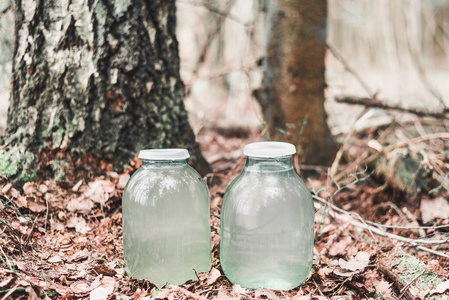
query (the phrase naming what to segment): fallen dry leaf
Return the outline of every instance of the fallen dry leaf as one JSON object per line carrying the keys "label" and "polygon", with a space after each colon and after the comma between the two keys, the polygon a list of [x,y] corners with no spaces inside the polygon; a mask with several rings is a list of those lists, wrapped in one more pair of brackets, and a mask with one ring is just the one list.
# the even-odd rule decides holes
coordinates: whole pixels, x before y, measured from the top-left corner
{"label": "fallen dry leaf", "polygon": [[0,283],[0,289],[3,290],[7,289],[8,288],[16,281],[16,277],[11,276],[9,277],[8,277],[4,280],[1,282]]}
{"label": "fallen dry leaf", "polygon": [[131,176],[127,173],[123,173],[125,174],[120,175],[117,186],[120,189],[124,189],[130,177]]}
{"label": "fallen dry leaf", "polygon": [[353,241],[351,237],[350,236],[347,236],[343,237],[337,242],[331,245],[331,246],[329,249],[329,255],[334,256],[338,255],[343,254],[345,253],[345,249],[353,243]]}
{"label": "fallen dry leaf", "polygon": [[94,205],[92,201],[89,199],[87,199],[82,197],[80,198],[71,199],[67,206],[67,209],[72,212],[77,211],[87,214],[90,212]]}
{"label": "fallen dry leaf", "polygon": [[108,296],[114,291],[116,283],[115,279],[111,277],[107,276],[106,276],[101,279],[101,281],[100,286],[97,287],[92,290],[89,295],[90,296],[90,300],[101,300],[108,299]]}
{"label": "fallen dry leaf", "polygon": [[349,261],[347,261],[343,259],[339,259],[339,266],[343,269],[345,269],[351,271],[357,271],[362,270],[368,265],[370,256],[367,252],[363,251],[359,251],[355,257],[354,258],[350,258]]}
{"label": "fallen dry leaf", "polygon": [[48,260],[48,262],[53,263],[57,263],[63,261],[61,257],[57,255],[55,255],[51,257]]}
{"label": "fallen dry leaf", "polygon": [[20,192],[16,189],[14,187],[10,189],[10,193],[12,197],[17,198],[20,194]]}
{"label": "fallen dry leaf", "polygon": [[77,262],[81,261],[85,259],[89,256],[89,251],[87,249],[83,249],[76,252],[68,259],[68,261],[73,262]]}
{"label": "fallen dry leaf", "polygon": [[96,274],[100,274],[108,276],[113,276],[117,274],[117,272],[115,270],[111,269],[105,265],[103,264],[104,265],[95,266],[93,269],[93,270]]}
{"label": "fallen dry leaf", "polygon": [[420,209],[422,218],[424,223],[426,223],[433,220],[437,218],[448,218],[449,214],[449,203],[445,200],[441,198],[437,198],[428,200],[429,199],[422,199]]}
{"label": "fallen dry leaf", "polygon": [[23,190],[25,195],[30,195],[34,193],[36,191],[37,187],[36,183],[32,182],[28,182],[23,185]]}
{"label": "fallen dry leaf", "polygon": [[296,295],[292,298],[290,299],[293,300],[310,300],[311,298],[311,296],[309,295]]}
{"label": "fallen dry leaf", "polygon": [[27,197],[20,195],[16,198],[15,204],[16,202],[16,204],[19,208],[24,207],[26,208],[28,204],[27,201]]}
{"label": "fallen dry leaf", "polygon": [[38,213],[45,211],[47,208],[47,207],[44,203],[38,202],[38,200],[32,197],[27,197],[27,207],[32,211]]}
{"label": "fallen dry leaf", "polygon": [[[309,299],[318,300],[328,300],[329,298],[324,296],[313,296],[313,298],[309,295],[305,295],[301,296],[295,296],[290,300],[311,300]],[[338,296],[338,298],[335,298],[336,299],[340,300],[344,300],[347,299],[341,296]],[[334,299],[333,297],[331,299]],[[352,299],[351,297],[350,299]]]}
{"label": "fallen dry leaf", "polygon": [[[337,268],[333,270],[333,273],[338,276],[345,277],[350,277],[357,273],[358,272],[348,271],[341,268]],[[328,292],[332,290],[333,288],[333,287],[329,289],[325,289],[326,292]]]}
{"label": "fallen dry leaf", "polygon": [[445,278],[447,273],[447,272],[444,267],[445,266],[441,264],[439,260],[435,259],[431,259],[433,260],[428,261],[426,267],[426,271],[428,271],[432,272],[436,274],[442,278]]}
{"label": "fallen dry leaf", "polygon": [[279,297],[271,290],[264,288],[260,289],[255,291],[255,297],[256,299],[260,299],[263,296],[268,299],[273,300],[279,299]]}
{"label": "fallen dry leaf", "polygon": [[43,194],[47,193],[48,189],[47,185],[43,184],[40,184],[39,186],[39,190],[38,188],[39,192],[41,192]]}
{"label": "fallen dry leaf", "polygon": [[87,282],[80,281],[76,281],[70,285],[70,289],[72,294],[82,294],[90,292],[92,290],[90,286]]}
{"label": "fallen dry leaf", "polygon": [[[79,272],[73,275],[66,277],[71,280],[75,280],[83,278],[85,278],[86,274],[87,274],[86,270],[80,270]],[[73,263],[72,267],[73,265],[72,269],[76,269],[76,267]],[[65,265],[69,268],[67,269],[71,269],[70,266],[71,265]]]}
{"label": "fallen dry leaf", "polygon": [[233,295],[229,292],[222,286],[220,286],[217,296],[213,299],[220,300],[239,300],[243,298],[239,295]]}
{"label": "fallen dry leaf", "polygon": [[66,225],[69,228],[75,228],[75,231],[81,233],[85,233],[91,230],[91,228],[87,225],[86,221],[82,218],[74,216],[73,216],[69,218]]}
{"label": "fallen dry leaf", "polygon": [[232,291],[237,294],[246,294],[248,291],[244,288],[242,287],[238,284],[234,284],[232,288]]}
{"label": "fallen dry leaf", "polygon": [[318,271],[318,275],[320,275],[320,277],[324,279],[325,277],[331,273],[332,273],[332,269],[328,267],[321,267]]}
{"label": "fallen dry leaf", "polygon": [[431,294],[441,294],[449,290],[449,280],[442,282],[441,283],[437,285],[435,289],[431,291]]}
{"label": "fallen dry leaf", "polygon": [[391,300],[396,299],[393,294],[393,292],[391,288],[392,283],[390,283],[384,280],[375,280],[373,283],[377,293],[378,293],[386,300]]}
{"label": "fallen dry leaf", "polygon": [[169,298],[169,296],[174,292],[169,289],[163,289],[159,292],[156,291],[157,294],[155,295],[154,299],[164,299]]}
{"label": "fallen dry leaf", "polygon": [[90,285],[91,290],[92,290],[100,286],[101,284],[101,278],[102,278],[101,276],[97,276],[94,280]]}
{"label": "fallen dry leaf", "polygon": [[37,294],[35,290],[29,285],[25,288],[25,290],[28,294],[28,299],[31,300],[39,300],[40,298]]}
{"label": "fallen dry leaf", "polygon": [[74,192],[78,192],[78,191],[81,186],[83,182],[84,181],[80,180],[72,187],[72,191]]}
{"label": "fallen dry leaf", "polygon": [[3,194],[7,194],[12,187],[12,184],[10,183],[8,183],[4,186],[3,186],[1,191]]}
{"label": "fallen dry leaf", "polygon": [[209,274],[207,278],[206,284],[209,285],[213,284],[221,275],[220,271],[218,269],[214,268],[213,268]]}
{"label": "fallen dry leaf", "polygon": [[182,287],[174,285],[171,285],[169,289],[175,292],[183,295],[187,297],[187,299],[190,299],[201,300],[205,298],[201,296],[193,293]]}
{"label": "fallen dry leaf", "polygon": [[63,232],[61,231],[64,231],[64,225],[60,223],[55,221],[52,219],[50,219],[50,224],[51,230]]}
{"label": "fallen dry leaf", "polygon": [[89,198],[93,201],[97,203],[99,203],[103,205],[106,203],[109,198],[109,194],[114,192],[115,190],[115,184],[112,182],[108,180],[96,180],[96,181],[89,183],[89,187],[88,187],[87,191],[84,192],[84,195]]}

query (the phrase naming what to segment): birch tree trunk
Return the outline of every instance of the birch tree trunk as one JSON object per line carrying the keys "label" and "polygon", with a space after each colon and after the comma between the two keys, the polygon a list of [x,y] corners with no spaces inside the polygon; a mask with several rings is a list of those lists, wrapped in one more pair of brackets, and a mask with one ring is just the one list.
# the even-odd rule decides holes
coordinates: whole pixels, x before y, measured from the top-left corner
{"label": "birch tree trunk", "polygon": [[179,72],[178,44],[175,36],[176,14],[174,0],[61,0],[55,1],[33,0],[17,0],[16,34],[12,80],[12,92],[8,114],[7,129],[0,156],[8,162],[0,165],[0,173],[26,181],[49,171],[50,177],[75,175],[78,169],[99,170],[99,161],[112,163],[116,169],[121,170],[142,148],[185,147],[190,150],[192,164],[203,174],[209,171],[209,166],[202,156],[189,123],[183,102],[184,88]]}
{"label": "birch tree trunk", "polygon": [[327,0],[270,0],[268,4],[266,27],[267,50],[263,84],[262,88],[254,91],[254,95],[261,105],[265,120],[270,126],[269,130],[271,139],[282,140],[290,142],[300,146],[301,156],[306,163],[330,165],[337,151],[337,147],[333,142],[331,134],[326,121],[327,117],[324,107],[325,71],[325,52],[326,30]]}

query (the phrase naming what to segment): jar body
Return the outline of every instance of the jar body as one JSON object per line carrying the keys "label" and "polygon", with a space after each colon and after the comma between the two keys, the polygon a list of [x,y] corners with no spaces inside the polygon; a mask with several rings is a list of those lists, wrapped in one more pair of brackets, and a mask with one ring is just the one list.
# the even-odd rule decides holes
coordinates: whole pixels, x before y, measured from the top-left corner
{"label": "jar body", "polygon": [[123,197],[123,236],[125,263],[125,268],[128,275],[140,279],[147,279],[160,287],[166,283],[175,284],[181,284],[188,280],[193,280],[197,279],[195,272],[208,272],[211,263],[210,218],[209,200],[207,188],[200,175],[184,161],[160,162],[144,161],[142,167],[133,174],[126,186]]}
{"label": "jar body", "polygon": [[314,209],[311,195],[305,184],[294,171],[290,157],[262,159],[248,157],[247,163],[243,171],[231,184],[224,195],[221,216],[221,232],[220,257],[222,269],[230,281],[249,289],[265,288],[286,290],[296,287],[306,279],[312,266],[314,227]]}

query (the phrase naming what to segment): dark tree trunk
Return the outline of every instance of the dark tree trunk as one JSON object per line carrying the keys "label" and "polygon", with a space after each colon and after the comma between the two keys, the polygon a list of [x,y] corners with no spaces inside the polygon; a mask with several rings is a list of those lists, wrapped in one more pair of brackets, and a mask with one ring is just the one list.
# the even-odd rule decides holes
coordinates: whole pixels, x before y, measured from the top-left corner
{"label": "dark tree trunk", "polygon": [[[53,1],[17,0],[16,36],[12,82],[12,94],[8,113],[7,130],[4,142],[7,149],[0,154],[12,164],[0,166],[0,170],[12,177],[26,179],[52,169],[60,172],[61,168],[69,173],[100,160],[111,162],[116,169],[122,169],[139,150],[147,148],[176,147],[187,147],[190,151],[192,164],[203,174],[209,171],[209,166],[202,156],[189,123],[183,102],[184,88],[179,72],[178,44],[175,36],[176,14],[174,0],[67,0]],[[98,169],[98,165],[89,165],[93,170]],[[18,160],[18,167],[13,167]]]}
{"label": "dark tree trunk", "polygon": [[[326,121],[327,117],[324,107],[325,71],[325,51],[327,4],[326,0],[271,0],[269,4],[266,25],[266,35],[268,42],[263,87],[253,92],[261,105],[265,120],[270,126],[270,135],[272,139],[283,140],[299,145],[302,158],[308,164],[330,164],[335,156],[337,148],[333,142],[331,134]],[[301,133],[302,123],[306,123],[303,131]]]}

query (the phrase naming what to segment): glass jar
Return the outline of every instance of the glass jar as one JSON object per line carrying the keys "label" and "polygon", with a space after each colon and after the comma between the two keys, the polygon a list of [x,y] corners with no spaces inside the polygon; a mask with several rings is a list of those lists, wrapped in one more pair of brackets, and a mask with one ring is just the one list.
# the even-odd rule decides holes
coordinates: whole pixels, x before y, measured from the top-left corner
{"label": "glass jar", "polygon": [[189,155],[187,149],[152,149],[140,151],[139,156],[143,161],[141,166],[130,178],[125,188],[122,201],[123,211],[123,235],[125,266],[127,274],[138,279],[147,279],[159,287],[167,283],[178,285],[197,278],[195,272],[209,272],[211,261],[210,215],[208,190],[200,175],[185,162]]}
{"label": "glass jar", "polygon": [[221,213],[221,226],[220,259],[223,271],[230,281],[250,289],[264,288],[286,290],[294,288],[301,284],[307,277],[312,267],[313,244],[314,238],[314,209],[312,197],[306,186],[293,169],[292,160],[292,155],[296,153],[296,149],[292,144],[279,142],[260,142],[247,145],[244,149],[244,154],[248,156],[246,164],[240,175],[229,185],[224,196]]}

